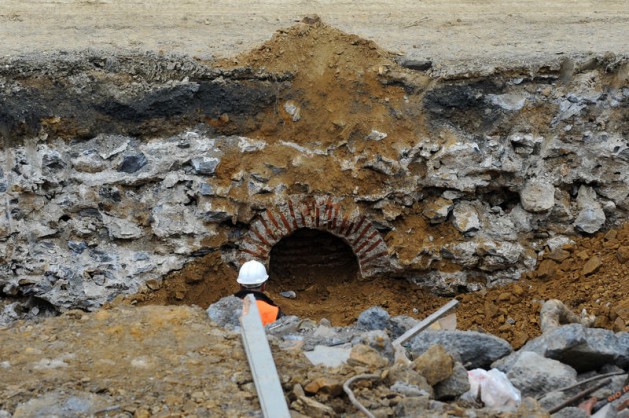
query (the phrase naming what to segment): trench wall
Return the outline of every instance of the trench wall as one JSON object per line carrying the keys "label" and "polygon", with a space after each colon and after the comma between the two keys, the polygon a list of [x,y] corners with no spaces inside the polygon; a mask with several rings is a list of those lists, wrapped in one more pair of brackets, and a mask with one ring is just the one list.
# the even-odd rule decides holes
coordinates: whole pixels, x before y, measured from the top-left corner
{"label": "trench wall", "polygon": [[[626,221],[629,207],[629,91],[622,59],[584,63],[569,82],[562,82],[558,68],[436,81],[426,91],[416,92],[413,108],[401,109],[401,117],[415,118],[422,128],[401,138],[376,130],[333,146],[317,141],[316,132],[308,143],[248,136],[258,111],[280,99],[276,92],[290,87],[290,77],[243,71],[220,71],[193,61],[177,62],[160,57],[117,57],[77,56],[50,64],[46,73],[33,61],[11,62],[0,75],[0,133],[3,137],[0,158],[0,297],[11,301],[32,297],[47,301],[55,309],[94,309],[118,295],[138,292],[149,281],[158,282],[201,255],[220,250],[224,262],[236,267],[247,258],[267,258],[273,244],[302,225],[328,231],[346,240],[357,254],[363,276],[400,276],[444,293],[474,290],[514,280],[535,266],[540,251],[557,252],[577,234],[592,234]],[[5,306],[4,318],[18,318],[15,308]],[[131,74],[134,82],[121,82]]]}

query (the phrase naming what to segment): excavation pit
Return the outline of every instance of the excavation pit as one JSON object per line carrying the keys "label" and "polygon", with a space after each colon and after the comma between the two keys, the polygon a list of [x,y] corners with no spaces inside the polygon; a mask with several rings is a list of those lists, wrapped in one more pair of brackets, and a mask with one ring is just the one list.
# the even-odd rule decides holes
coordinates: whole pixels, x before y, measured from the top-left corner
{"label": "excavation pit", "polygon": [[[487,292],[525,280],[564,278],[578,284],[626,258],[625,238],[604,238],[620,255],[588,257],[574,250],[574,242],[620,227],[629,210],[629,144],[626,138],[629,102],[626,56],[556,57],[546,62],[481,72],[467,71],[446,76],[410,64],[367,40],[316,22],[299,24],[279,32],[259,48],[231,59],[210,61],[156,54],[117,56],[88,52],[51,55],[41,71],[41,59],[7,58],[0,64],[0,133],[4,140],[0,160],[0,191],[5,210],[0,222],[1,291],[19,300],[31,296],[45,300],[60,311],[75,309],[92,310],[131,294],[140,303],[209,304],[236,291],[237,268],[248,259],[260,260],[270,268],[269,294],[289,313],[344,325],[353,322],[361,311],[377,304],[394,314],[423,316],[452,297],[466,298],[475,291]],[[507,311],[501,304],[526,302],[527,287],[502,292],[468,316],[466,323],[523,341],[532,328],[533,305],[521,309],[526,316]],[[575,290],[574,310],[617,304],[622,293],[602,289],[593,300]],[[295,290],[296,299],[282,299],[280,291]],[[325,252],[310,256],[303,248],[309,245]],[[587,273],[570,268],[588,264]],[[612,323],[620,316],[603,312]],[[531,272],[546,257],[539,274]]]}

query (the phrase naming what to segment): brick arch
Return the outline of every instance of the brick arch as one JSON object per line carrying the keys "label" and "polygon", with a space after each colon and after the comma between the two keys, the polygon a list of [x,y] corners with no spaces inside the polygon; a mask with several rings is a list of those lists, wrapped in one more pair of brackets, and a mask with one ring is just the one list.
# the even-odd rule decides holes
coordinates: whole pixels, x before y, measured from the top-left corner
{"label": "brick arch", "polygon": [[272,210],[268,209],[259,215],[252,223],[240,246],[243,261],[253,259],[268,261],[272,247],[283,238],[302,228],[309,228],[328,232],[342,239],[349,244],[357,258],[362,277],[368,277],[389,269],[390,262],[387,247],[381,235],[369,220],[356,209],[350,213],[343,211],[338,202],[328,196],[310,196],[303,198],[292,198]]}

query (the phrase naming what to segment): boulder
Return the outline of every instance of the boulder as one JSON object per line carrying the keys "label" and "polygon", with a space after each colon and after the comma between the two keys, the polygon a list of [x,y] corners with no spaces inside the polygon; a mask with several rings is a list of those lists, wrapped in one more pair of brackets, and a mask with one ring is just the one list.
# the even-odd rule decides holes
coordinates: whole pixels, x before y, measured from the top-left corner
{"label": "boulder", "polygon": [[432,224],[437,224],[445,221],[451,210],[454,203],[450,200],[439,197],[434,200],[428,202],[422,213],[429,221]]}
{"label": "boulder", "polygon": [[391,340],[386,332],[382,330],[374,330],[361,334],[360,339],[361,343],[365,344],[374,349],[384,357],[392,361],[394,357],[394,351],[393,346]]}
{"label": "boulder", "polygon": [[403,315],[399,315],[390,318],[387,328],[390,334],[390,339],[394,340],[401,336],[407,331],[415,326],[419,321],[416,319],[409,316]]}
{"label": "boulder", "polygon": [[124,155],[117,169],[118,171],[130,174],[138,171],[145,166],[149,162],[144,154],[140,152],[141,153],[133,153],[128,155]]}
{"label": "boulder", "polygon": [[402,364],[394,364],[387,372],[386,379],[389,385],[393,385],[399,382],[409,386],[414,387],[428,394],[428,396],[432,398],[434,394],[433,388],[427,381],[425,377],[413,369]]}
{"label": "boulder", "polygon": [[375,349],[363,344],[358,344],[353,347],[350,353],[347,363],[352,366],[360,366],[367,367],[371,369],[375,369],[387,366],[389,362],[386,358],[382,357]]}
{"label": "boulder", "polygon": [[452,222],[456,229],[465,234],[471,234],[477,231],[482,227],[479,219],[478,212],[472,204],[468,202],[461,202],[455,206],[452,212]]}
{"label": "boulder", "polygon": [[236,330],[240,328],[240,324],[239,319],[242,313],[243,301],[239,298],[232,295],[223,298],[208,307],[207,310],[208,317],[219,325],[228,329]]}
{"label": "boulder", "polygon": [[349,358],[351,350],[347,348],[333,347],[318,345],[311,351],[304,351],[304,354],[313,365],[322,365],[328,367],[338,367],[346,363]]}
{"label": "boulder", "polygon": [[206,175],[210,175],[214,174],[217,167],[220,161],[218,158],[212,157],[197,157],[191,159],[191,163],[194,169],[197,174]]}
{"label": "boulder", "polygon": [[410,351],[417,356],[425,352],[432,346],[436,344],[442,345],[448,353],[465,365],[468,369],[473,368],[485,367],[489,365],[493,362],[511,353],[512,349],[511,345],[506,341],[493,335],[470,331],[443,331],[424,331],[412,339],[410,343]]}
{"label": "boulder", "polygon": [[609,330],[594,328],[587,328],[580,324],[570,324],[555,328],[534,339],[529,341],[517,352],[495,362],[492,366],[506,372],[510,370],[524,352],[532,352],[544,357],[557,360],[572,367],[580,372],[592,370],[596,370],[604,365],[611,363],[623,368],[629,366],[629,333],[623,332],[615,333]]}
{"label": "boulder", "polygon": [[588,234],[592,234],[600,230],[606,221],[606,217],[602,205],[598,202],[596,192],[591,187],[581,186],[578,193],[577,200],[578,206],[580,210],[573,224],[575,229]]}
{"label": "boulder", "polygon": [[144,235],[142,229],[136,224],[132,222],[125,219],[117,218],[103,215],[103,223],[107,229],[111,238],[118,239],[123,239],[127,240],[140,238]]}
{"label": "boulder", "polygon": [[461,363],[455,362],[451,376],[435,385],[434,387],[435,393],[435,398],[438,400],[448,400],[457,398],[470,389],[470,385],[466,369]]}
{"label": "boulder", "polygon": [[371,307],[360,314],[357,320],[356,327],[362,330],[383,330],[387,328],[389,321],[390,316],[387,311],[380,307]]}
{"label": "boulder", "polygon": [[522,392],[522,396],[528,396],[535,397],[560,388],[566,386],[576,383],[576,378],[577,372],[572,368],[555,360],[545,358],[533,352],[523,352],[507,374],[507,376],[514,386]]}
{"label": "boulder", "polygon": [[428,383],[432,386],[447,379],[452,375],[454,363],[452,356],[440,345],[433,345],[413,361],[413,369],[425,377]]}

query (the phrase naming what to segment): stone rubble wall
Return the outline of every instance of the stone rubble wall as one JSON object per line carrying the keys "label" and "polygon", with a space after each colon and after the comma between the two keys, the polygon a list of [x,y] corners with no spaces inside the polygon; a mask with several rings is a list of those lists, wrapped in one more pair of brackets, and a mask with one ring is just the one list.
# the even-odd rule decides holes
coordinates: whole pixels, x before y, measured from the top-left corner
{"label": "stone rubble wall", "polygon": [[[219,135],[204,125],[148,139],[132,135],[102,133],[87,139],[64,140],[31,135],[0,150],[0,293],[6,296],[32,296],[47,301],[58,309],[94,309],[120,294],[129,294],[158,282],[198,256],[220,249],[225,262],[237,266],[261,239],[251,235],[270,214],[287,213],[288,203],[315,199],[324,206],[327,198],[352,219],[366,219],[370,233],[351,229],[349,244],[368,234],[368,253],[380,257],[377,272],[406,278],[443,293],[475,289],[511,281],[535,267],[539,251],[557,251],[577,234],[591,234],[626,221],[629,208],[629,86],[610,82],[603,69],[597,68],[581,72],[569,86],[557,86],[555,77],[503,77],[499,87],[487,80],[447,80],[425,93],[422,105],[431,133],[415,138],[395,138],[380,133],[349,141],[344,150],[318,143],[300,144],[288,141],[271,141],[235,135]],[[320,180],[328,172],[340,172],[342,179],[333,185]],[[429,229],[444,226],[453,232],[447,236],[433,236]],[[361,178],[375,177],[377,186],[363,187]],[[340,225],[313,227],[326,230],[341,228],[342,218],[336,218]],[[428,226],[422,230],[410,226],[423,224]],[[316,164],[316,174],[307,168]]]}

